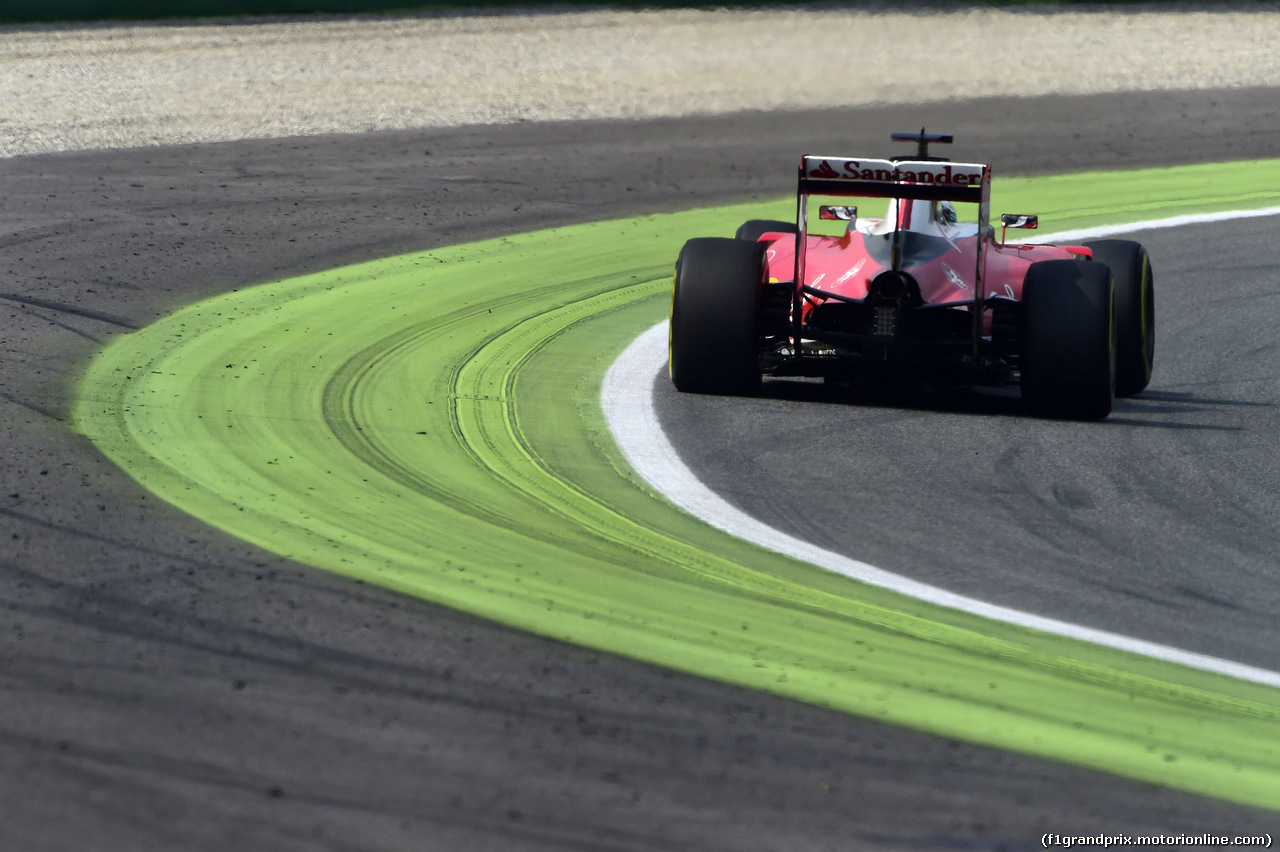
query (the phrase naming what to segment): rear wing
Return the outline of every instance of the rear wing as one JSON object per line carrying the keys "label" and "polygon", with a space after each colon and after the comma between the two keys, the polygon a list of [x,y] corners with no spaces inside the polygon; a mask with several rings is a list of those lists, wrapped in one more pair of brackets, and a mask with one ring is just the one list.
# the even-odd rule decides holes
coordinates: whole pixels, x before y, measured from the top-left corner
{"label": "rear wing", "polygon": [[990,178],[990,167],[983,164],[954,163],[932,160],[853,159],[841,157],[804,156],[802,161],[799,179],[799,193],[810,195],[904,198],[981,203]]}
{"label": "rear wing", "polygon": [[[799,302],[805,289],[808,198],[812,195],[847,197],[906,199],[978,203],[979,234],[988,234],[991,166],[984,164],[954,163],[938,159],[871,159],[806,155],[802,158],[798,184],[796,245],[795,250],[795,317],[799,317]],[[986,239],[981,239],[976,256],[974,299],[970,307],[973,318],[974,355],[978,355],[984,298],[983,294]],[[901,266],[900,234],[895,226],[892,254],[892,270],[899,273]],[[921,156],[925,153],[927,141],[947,141],[951,138],[926,138],[923,129],[919,137]],[[797,318],[794,335],[796,351],[800,351],[799,322]]]}

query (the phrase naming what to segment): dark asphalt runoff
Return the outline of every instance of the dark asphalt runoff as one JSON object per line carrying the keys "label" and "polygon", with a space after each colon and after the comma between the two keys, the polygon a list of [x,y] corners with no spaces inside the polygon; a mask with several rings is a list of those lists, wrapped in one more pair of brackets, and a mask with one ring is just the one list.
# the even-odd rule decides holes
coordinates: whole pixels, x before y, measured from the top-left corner
{"label": "dark asphalt runoff", "polygon": [[[187,303],[228,289],[403,251],[574,222],[780,195],[791,190],[796,158],[807,151],[882,150],[889,131],[927,127],[956,133],[955,158],[991,160],[1000,174],[1273,156],[1280,117],[1268,89],[1023,100],[659,121],[533,124],[64,154],[0,160],[0,608],[0,850],[667,850],[1034,849],[1042,833],[1274,833],[1275,815],[886,726],[561,645],[323,573],[233,540],[154,499],[68,428],[73,388],[89,358],[107,341]],[[1054,610],[1085,590],[1104,625],[1126,598],[1196,632],[1188,640],[1229,653],[1247,647],[1276,598],[1257,592],[1266,570],[1254,538],[1274,546],[1274,470],[1264,453],[1274,429],[1274,350],[1264,331],[1246,337],[1249,320],[1275,315],[1266,293],[1275,262],[1252,247],[1186,242],[1150,237],[1162,294],[1158,374],[1151,393],[1085,433],[1054,426],[1069,450],[1014,414],[760,401],[741,409],[827,419],[841,446],[864,417],[876,422],[882,447],[937,440],[939,431],[978,454],[955,470],[998,506],[965,541],[995,565],[998,593],[1046,597]],[[1192,571],[1187,559],[1130,558],[1146,544],[1161,555],[1185,537],[1195,489],[1203,495],[1197,528],[1216,530],[1200,554],[1229,563]],[[871,561],[928,568],[929,543],[925,535],[880,539]],[[910,497],[914,481],[880,459],[869,470],[892,498]],[[1149,542],[1134,540],[1121,520],[1096,521],[1112,508],[1138,518]],[[1235,274],[1212,285],[1253,300],[1232,305],[1197,276],[1221,275],[1225,263]],[[1020,555],[1049,569],[1033,584],[1007,560]],[[956,582],[986,589],[970,558]],[[725,418],[705,399],[681,417]],[[1060,556],[1082,542],[1089,566]],[[1119,447],[1126,456],[1114,469],[1102,462]],[[919,467],[929,453],[902,456]]]}

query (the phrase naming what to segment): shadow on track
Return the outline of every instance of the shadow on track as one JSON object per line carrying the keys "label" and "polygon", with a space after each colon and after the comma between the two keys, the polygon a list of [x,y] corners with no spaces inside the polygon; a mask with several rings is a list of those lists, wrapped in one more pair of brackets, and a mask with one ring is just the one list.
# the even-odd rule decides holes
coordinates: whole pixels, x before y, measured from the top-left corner
{"label": "shadow on track", "polygon": [[[996,417],[1010,417],[1031,420],[1039,419],[1026,412],[1017,388],[937,388],[918,383],[870,382],[858,385],[831,384],[818,379],[765,379],[758,398],[879,409],[895,409],[914,412]],[[1218,424],[1188,423],[1170,417],[1209,412],[1220,407],[1244,407],[1275,408],[1273,403],[1239,400],[1203,398],[1190,393],[1148,390],[1137,396],[1117,399],[1111,416],[1098,422],[1103,425],[1181,430],[1244,431],[1246,427]]]}

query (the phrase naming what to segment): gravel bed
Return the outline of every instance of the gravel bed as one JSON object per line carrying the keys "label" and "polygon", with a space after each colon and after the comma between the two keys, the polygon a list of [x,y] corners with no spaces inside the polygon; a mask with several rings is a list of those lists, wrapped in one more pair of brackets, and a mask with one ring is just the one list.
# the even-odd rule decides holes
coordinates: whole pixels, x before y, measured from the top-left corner
{"label": "gravel bed", "polygon": [[939,101],[984,96],[1274,86],[1280,84],[1280,4],[1228,7],[1142,7],[1093,11],[956,7],[903,12],[828,8],[741,10],[616,11],[574,10],[564,12],[200,21],[162,24],[0,27],[0,96],[8,108],[0,119],[0,157],[44,152],[348,132],[570,119],[681,116],[739,111]]}

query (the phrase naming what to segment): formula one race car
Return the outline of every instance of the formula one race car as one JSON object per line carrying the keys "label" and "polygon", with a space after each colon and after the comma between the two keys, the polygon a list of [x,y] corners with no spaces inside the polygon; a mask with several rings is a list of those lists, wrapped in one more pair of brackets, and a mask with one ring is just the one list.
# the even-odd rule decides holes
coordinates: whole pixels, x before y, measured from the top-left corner
{"label": "formula one race car", "polygon": [[[1137,395],[1150,381],[1154,350],[1154,301],[1152,271],[1146,250],[1137,242],[1107,239],[1067,247],[1005,243],[1006,229],[1036,228],[1036,216],[1003,214],[999,243],[989,222],[990,167],[928,156],[929,143],[951,143],[952,137],[922,131],[892,137],[917,143],[916,156],[888,159],[804,156],[800,167],[796,223],[755,220],[744,223],[734,238],[689,239],[676,264],[670,326],[670,378],[681,392],[748,395],[759,390],[762,375],[823,377],[833,382],[917,380],[934,384],[995,387],[1018,384],[1028,410],[1041,416],[1095,420],[1109,415],[1115,396]],[[810,197],[841,201],[817,207],[828,235],[809,233]],[[884,209],[869,216],[848,202],[853,197]]]}

